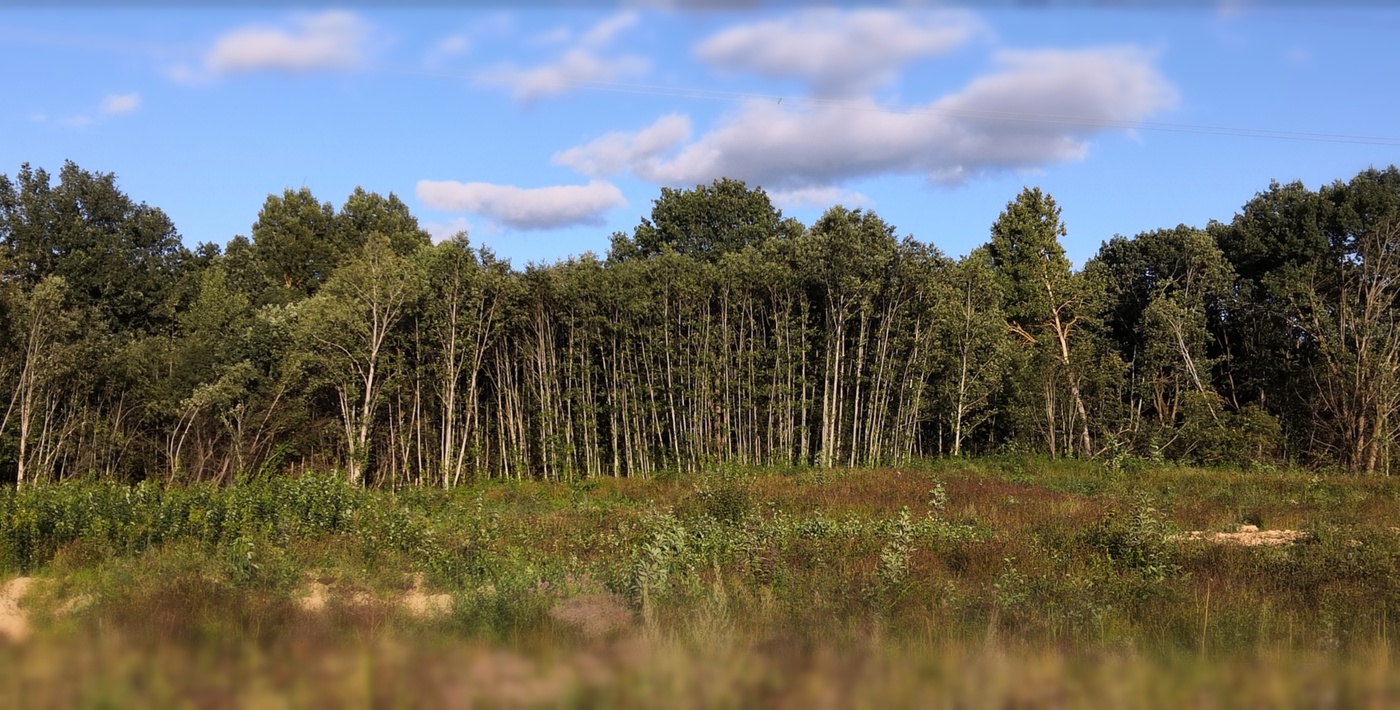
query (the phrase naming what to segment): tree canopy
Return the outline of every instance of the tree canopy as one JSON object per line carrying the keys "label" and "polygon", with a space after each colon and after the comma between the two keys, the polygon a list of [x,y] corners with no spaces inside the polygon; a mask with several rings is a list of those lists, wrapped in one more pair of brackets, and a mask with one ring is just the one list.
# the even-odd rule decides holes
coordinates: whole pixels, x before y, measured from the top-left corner
{"label": "tree canopy", "polygon": [[449,486],[480,477],[571,478],[698,471],[721,464],[879,466],[932,457],[1017,452],[1102,459],[1113,467],[1133,458],[1241,466],[1285,462],[1363,472],[1391,470],[1400,431],[1400,170],[1371,170],[1313,191],[1298,183],[1268,185],[1228,220],[1113,237],[1078,271],[1062,247],[1069,232],[1054,197],[1028,186],[991,223],[986,244],[957,260],[897,229],[872,211],[834,206],[808,227],[781,215],[763,190],[729,179],[687,190],[664,189],[633,235],[615,235],[612,253],[516,268],[460,235],[435,246],[402,200],[356,188],[339,209],[304,188],[269,194],[247,236],[189,251],[165,213],[125,196],[111,174],[90,173],[68,162],[57,179],[27,165],[0,180],[0,379],[8,399],[0,425],[0,474],[16,482],[86,475],[195,481],[330,467],[365,485],[416,483]]}
{"label": "tree canopy", "polygon": [[662,188],[660,197],[654,202],[651,216],[636,227],[631,238],[620,234],[614,236],[613,253],[615,258],[645,257],[671,250],[702,261],[715,262],[724,254],[739,251],[747,247],[759,247],[771,239],[795,236],[802,230],[799,224],[783,218],[762,188],[748,188],[743,181],[721,178],[708,185],[698,185],[692,189]]}

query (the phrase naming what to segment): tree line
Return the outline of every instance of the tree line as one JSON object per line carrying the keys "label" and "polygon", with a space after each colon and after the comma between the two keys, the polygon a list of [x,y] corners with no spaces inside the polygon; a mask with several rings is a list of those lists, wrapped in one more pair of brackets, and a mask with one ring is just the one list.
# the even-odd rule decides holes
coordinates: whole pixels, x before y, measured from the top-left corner
{"label": "tree line", "polygon": [[187,249],[167,215],[120,192],[114,177],[66,163],[56,177],[26,164],[13,178],[0,174],[0,384],[6,400],[0,422],[0,476],[18,482],[95,475],[125,479],[212,480],[334,467],[358,484],[451,486],[482,477],[569,479],[691,471],[726,463],[771,466],[878,466],[931,457],[1033,452],[1055,457],[1149,458],[1212,465],[1282,463],[1388,474],[1400,432],[1400,170],[1371,170],[1313,191],[1298,183],[1269,185],[1227,221],[1113,237],[1077,272],[1063,253],[1061,211],[1049,194],[1026,188],[996,217],[986,243],[958,260],[897,231],[872,211],[832,207],[810,227],[780,214],[763,191],[727,178],[686,190],[666,188],[632,233],[615,233],[608,252],[517,268],[459,234],[435,245],[401,200],[356,189],[338,209],[302,188],[268,196],[248,236]]}

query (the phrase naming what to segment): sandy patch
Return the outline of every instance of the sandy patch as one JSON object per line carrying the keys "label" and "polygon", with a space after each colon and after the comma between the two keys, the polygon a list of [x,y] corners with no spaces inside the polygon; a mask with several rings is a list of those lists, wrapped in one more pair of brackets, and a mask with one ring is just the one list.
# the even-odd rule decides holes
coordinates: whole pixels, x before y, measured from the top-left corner
{"label": "sandy patch", "polygon": [[1259,546],[1272,546],[1294,544],[1305,540],[1310,536],[1306,532],[1295,530],[1261,530],[1255,525],[1240,525],[1236,532],[1191,531],[1175,537],[1181,540],[1202,541],[1250,547]]}
{"label": "sandy patch", "polygon": [[317,613],[324,610],[330,597],[330,589],[328,585],[318,580],[312,580],[307,584],[297,602],[299,607],[305,612]]}
{"label": "sandy patch", "polygon": [[629,628],[634,624],[634,618],[631,610],[621,598],[614,594],[604,593],[597,593],[571,597],[560,601],[550,609],[549,616],[555,620],[578,628],[586,637],[597,639],[606,637]]}
{"label": "sandy patch", "polygon": [[453,605],[453,598],[447,594],[430,594],[423,588],[423,578],[421,574],[415,574],[412,578],[412,586],[403,596],[401,604],[411,615],[419,617],[430,617],[443,615],[451,612]]}
{"label": "sandy patch", "polygon": [[339,589],[328,583],[315,578],[309,579],[297,599],[298,608],[309,613],[319,613],[325,611],[332,598],[349,607],[374,607],[394,605],[402,608],[415,617],[432,617],[450,613],[453,606],[453,598],[447,594],[434,594],[425,588],[421,574],[411,576],[411,587],[393,602],[387,602],[362,589]]}
{"label": "sandy patch", "polygon": [[18,577],[6,583],[0,590],[0,635],[16,643],[25,641],[30,635],[27,614],[19,607],[19,602],[27,593],[34,579],[30,577]]}

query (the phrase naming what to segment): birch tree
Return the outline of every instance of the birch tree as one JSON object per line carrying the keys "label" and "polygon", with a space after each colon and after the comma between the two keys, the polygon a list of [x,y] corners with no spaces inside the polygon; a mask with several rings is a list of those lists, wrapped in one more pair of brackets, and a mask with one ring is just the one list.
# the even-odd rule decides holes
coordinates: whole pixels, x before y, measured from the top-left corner
{"label": "birch tree", "polygon": [[952,430],[952,456],[957,457],[963,454],[963,442],[970,433],[996,413],[992,399],[999,389],[1008,365],[1008,348],[1011,344],[1000,305],[1000,295],[986,249],[978,249],[958,263],[949,276],[948,299],[940,307],[940,339],[944,348],[942,355],[947,365],[939,389],[948,411],[949,424]]}
{"label": "birch tree", "polygon": [[387,376],[388,351],[394,331],[422,289],[423,277],[421,263],[396,255],[386,237],[371,234],[360,253],[337,269],[318,294],[306,302],[299,312],[299,333],[305,355],[319,368],[334,391],[342,426],[347,476],[352,483],[363,484],[370,459],[370,443]]}
{"label": "birch tree", "polygon": [[50,276],[41,281],[29,293],[17,290],[8,310],[10,331],[14,340],[17,371],[9,405],[0,424],[0,431],[12,418],[15,423],[17,447],[17,483],[22,486],[37,475],[33,468],[37,455],[51,451],[62,424],[57,417],[61,389],[55,385],[62,380],[74,350],[71,340],[77,330],[77,318],[65,308],[66,283],[62,277]]}

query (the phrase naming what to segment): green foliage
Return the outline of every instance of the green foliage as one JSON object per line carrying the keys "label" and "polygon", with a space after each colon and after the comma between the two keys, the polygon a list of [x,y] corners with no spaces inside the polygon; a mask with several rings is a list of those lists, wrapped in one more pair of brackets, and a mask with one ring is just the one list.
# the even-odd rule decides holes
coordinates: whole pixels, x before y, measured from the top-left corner
{"label": "green foliage", "polygon": [[1266,465],[1276,459],[1280,441],[1280,428],[1276,419],[1258,407],[1248,406],[1237,412],[1224,412],[1223,402],[1213,394],[1188,393],[1184,395],[1180,410],[1181,423],[1177,438],[1170,449],[1175,459],[1210,466],[1230,465],[1244,467],[1254,464]]}
{"label": "green foliage", "polygon": [[663,187],[661,195],[654,203],[650,219],[643,219],[630,240],[622,235],[615,236],[611,258],[620,259],[651,256],[670,250],[701,261],[715,262],[724,254],[742,251],[745,247],[761,247],[770,239],[794,236],[799,226],[783,219],[780,211],[773,207],[766,193],[760,188],[749,189],[743,181],[721,178],[708,185],[697,185],[694,189],[684,190]]}
{"label": "green foliage", "polygon": [[1063,299],[1074,295],[1069,261],[1060,242],[1067,232],[1060,220],[1060,210],[1054,199],[1037,188],[1026,188],[1009,204],[992,226],[987,252],[1000,284],[1008,319],[1027,332],[1040,333],[1042,325]]}
{"label": "green foliage", "polygon": [[[356,189],[338,210],[302,188],[268,196],[248,237],[187,251],[166,216],[121,194],[112,175],[88,173],[66,163],[57,182],[28,166],[0,183],[0,380],[8,404],[0,418],[0,479],[18,482],[86,476],[227,484],[240,475],[339,468],[366,485],[459,487],[486,478],[572,481],[609,476],[695,481],[723,467],[896,466],[924,459],[1008,453],[1104,459],[1104,470],[1124,475],[1170,461],[1242,467],[1300,463],[1322,470],[1388,471],[1394,466],[1400,406],[1400,169],[1370,170],[1320,189],[1275,184],[1249,201],[1229,223],[1159,229],[1112,239],[1077,273],[1064,253],[1060,205],[1038,188],[1023,189],[991,225],[989,242],[956,262],[866,210],[832,206],[809,229],[776,211],[764,191],[726,178],[688,190],[666,189],[633,235],[618,235],[606,261],[591,254],[518,269],[460,235],[434,246],[401,199]],[[759,507],[733,487],[706,491],[708,516],[731,526],[745,525]]]}
{"label": "green foliage", "polygon": [[392,192],[386,198],[357,186],[348,198],[337,215],[338,228],[347,234],[351,245],[358,248],[372,235],[377,234],[386,238],[392,250],[401,256],[408,256],[431,244],[431,236],[421,229],[417,220],[402,201]]}
{"label": "green foliage", "polygon": [[741,523],[750,515],[752,504],[747,488],[736,482],[724,480],[714,487],[698,487],[696,494],[702,504],[705,514],[718,521],[733,524]]}
{"label": "green foliage", "polygon": [[[12,573],[26,550],[35,586],[24,602],[37,631],[31,650],[93,633],[150,648],[167,643],[187,657],[199,649],[280,648],[290,639],[309,644],[413,639],[404,647],[545,649],[557,663],[579,652],[598,656],[672,640],[713,653],[731,643],[823,653],[870,647],[955,649],[1073,648],[1093,652],[1095,661],[1130,651],[1139,659],[1208,657],[1215,665],[1267,652],[1271,659],[1362,652],[1394,632],[1400,594],[1394,574],[1400,539],[1388,524],[1400,508],[1400,485],[1391,480],[1154,466],[1107,476],[1094,463],[1026,457],[1013,472],[976,459],[929,464],[931,471],[846,469],[792,475],[750,468],[704,479],[711,491],[730,485],[751,501],[744,516],[715,516],[692,484],[596,478],[581,482],[475,482],[450,491],[426,487],[375,490],[350,485],[339,475],[285,477],[172,487],[74,481],[12,489],[0,504],[0,549]],[[1311,533],[1297,545],[1249,548],[1187,538],[1177,530],[1221,530],[1247,520]],[[448,594],[452,610],[416,618],[400,601],[417,592]],[[612,631],[587,631],[573,618],[593,613],[611,619]],[[323,610],[304,609],[300,603],[317,584],[329,591]]]}
{"label": "green foliage", "polygon": [[152,333],[170,322],[178,283],[193,260],[170,219],[160,209],[137,203],[118,189],[114,174],[90,173],[66,161],[54,186],[47,172],[23,165],[14,180],[0,174],[0,265],[5,266],[5,281],[18,281],[30,289],[46,278],[59,277],[66,283],[71,306],[96,309],[116,332]]}
{"label": "green foliage", "polygon": [[272,290],[267,301],[284,303],[314,294],[353,248],[349,235],[337,225],[334,209],[329,202],[318,202],[307,187],[299,190],[286,189],[282,196],[269,195],[252,227],[252,241],[254,253]]}
{"label": "green foliage", "polygon": [[96,482],[37,483],[0,492],[0,570],[30,571],[48,562],[63,548],[76,543],[117,554],[137,554],[168,542],[190,540],[216,547],[232,546],[234,558],[253,552],[256,540],[266,539],[283,543],[294,538],[342,533],[352,530],[352,513],[364,503],[364,493],[348,487],[338,476],[310,475],[298,477],[269,477],[222,489],[206,483],[168,489],[147,481],[130,487]]}
{"label": "green foliage", "polygon": [[1111,513],[1085,532],[1082,542],[1103,556],[1114,568],[1131,573],[1151,582],[1160,582],[1175,574],[1178,568],[1172,561],[1168,544],[1172,529],[1164,513],[1155,506],[1147,495],[1141,494],[1127,512]]}
{"label": "green foliage", "polygon": [[911,571],[910,566],[910,555],[913,547],[915,531],[908,509],[904,508],[891,526],[888,540],[881,550],[877,570],[880,597],[888,602],[895,600],[905,592]]}

